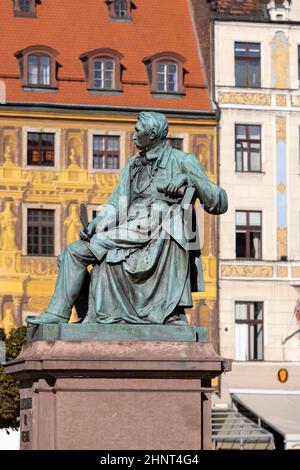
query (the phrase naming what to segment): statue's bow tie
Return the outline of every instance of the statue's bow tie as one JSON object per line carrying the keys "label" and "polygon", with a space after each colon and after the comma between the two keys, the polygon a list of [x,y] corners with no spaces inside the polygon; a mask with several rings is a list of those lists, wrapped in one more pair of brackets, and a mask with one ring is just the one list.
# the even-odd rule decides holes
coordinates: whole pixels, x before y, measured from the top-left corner
{"label": "statue's bow tie", "polygon": [[151,167],[152,167],[155,162],[157,161],[158,155],[158,154],[147,155],[146,152],[140,152],[139,156],[137,157],[136,157],[132,170],[131,174],[131,178],[133,178],[136,174],[140,172],[144,166]]}

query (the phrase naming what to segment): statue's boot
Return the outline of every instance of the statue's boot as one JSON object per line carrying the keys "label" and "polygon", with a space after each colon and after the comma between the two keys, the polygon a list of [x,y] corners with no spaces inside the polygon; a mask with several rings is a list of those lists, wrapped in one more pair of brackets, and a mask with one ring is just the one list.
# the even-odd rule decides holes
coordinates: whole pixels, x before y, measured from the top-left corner
{"label": "statue's boot", "polygon": [[45,312],[45,313],[39,316],[27,316],[25,321],[29,324],[37,325],[42,324],[54,324],[67,323],[69,320],[69,318],[59,316],[50,312]]}

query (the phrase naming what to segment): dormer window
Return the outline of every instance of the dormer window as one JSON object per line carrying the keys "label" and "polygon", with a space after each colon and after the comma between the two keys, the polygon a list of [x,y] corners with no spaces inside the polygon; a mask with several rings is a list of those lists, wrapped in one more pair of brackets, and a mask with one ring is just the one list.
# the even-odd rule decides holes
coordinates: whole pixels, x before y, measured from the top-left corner
{"label": "dormer window", "polygon": [[282,2],[276,2],[275,0],[271,0],[267,5],[267,9],[268,9],[271,21],[289,21],[290,6],[290,2],[289,0],[285,0]]}
{"label": "dormer window", "polygon": [[15,16],[24,17],[31,17],[31,18],[36,16],[36,5],[37,1],[35,0],[13,0],[14,14]]}
{"label": "dormer window", "polygon": [[46,46],[32,46],[28,48],[17,52],[15,55],[19,61],[19,65],[21,74],[23,87],[33,87],[42,89],[53,88],[57,88],[56,69],[57,62],[55,57],[59,54],[53,49]]}
{"label": "dormer window", "polygon": [[85,76],[86,74],[87,88],[90,90],[105,92],[106,91],[121,91],[121,66],[120,62],[123,56],[117,51],[110,49],[98,49],[84,54],[80,56],[84,66]]}
{"label": "dormer window", "polygon": [[106,5],[107,3],[110,18],[114,20],[125,21],[131,20],[131,9],[135,7],[134,6],[133,2],[130,0],[105,0]]}
{"label": "dormer window", "polygon": [[31,85],[50,86],[51,81],[50,78],[50,64],[51,60],[49,56],[40,54],[32,54],[28,56],[28,84]]}
{"label": "dormer window", "polygon": [[150,57],[145,58],[143,61],[146,65],[152,93],[171,94],[184,94],[183,73],[183,63],[185,62],[185,58],[176,53],[168,53],[160,53]]}

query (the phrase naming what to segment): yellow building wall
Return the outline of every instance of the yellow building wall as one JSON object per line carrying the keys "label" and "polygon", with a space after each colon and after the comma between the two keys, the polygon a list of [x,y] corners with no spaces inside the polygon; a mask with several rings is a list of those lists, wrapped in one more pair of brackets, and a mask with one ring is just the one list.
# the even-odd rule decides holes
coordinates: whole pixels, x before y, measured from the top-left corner
{"label": "yellow building wall", "polygon": [[[65,245],[73,240],[80,227],[78,209],[80,201],[86,203],[90,212],[105,203],[117,184],[120,171],[102,170],[93,170],[89,161],[91,150],[91,135],[95,132],[120,135],[121,149],[121,167],[125,165],[129,157],[137,153],[131,138],[136,120],[136,115],[100,115],[0,111],[0,192],[1,198],[0,217],[0,325],[7,329],[22,324],[26,315],[44,312],[53,292],[57,270],[56,257],[26,256],[27,232],[25,214],[28,207],[56,209],[56,239],[55,254],[58,255]],[[217,274],[216,249],[216,217],[204,214],[203,247],[202,252],[206,291],[194,294],[194,308],[187,312],[189,321],[194,324],[200,324],[213,330],[216,323],[216,278]],[[170,129],[169,137],[183,137],[184,151],[196,154],[212,180],[216,182],[217,176],[216,153],[216,122],[210,120],[169,118]],[[26,131],[35,129],[39,132],[52,130],[56,132],[58,143],[54,168],[28,168],[26,164]],[[211,338],[215,338],[215,333],[210,331]]]}

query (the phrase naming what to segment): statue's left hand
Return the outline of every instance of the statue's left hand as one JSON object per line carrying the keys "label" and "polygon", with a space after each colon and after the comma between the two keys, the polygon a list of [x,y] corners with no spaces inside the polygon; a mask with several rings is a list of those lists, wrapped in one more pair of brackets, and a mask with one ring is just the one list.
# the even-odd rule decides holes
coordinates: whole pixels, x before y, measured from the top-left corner
{"label": "statue's left hand", "polygon": [[188,181],[186,175],[182,174],[179,175],[171,181],[169,183],[165,189],[165,194],[166,194],[171,197],[177,197],[180,195],[179,192],[180,188],[188,183]]}

